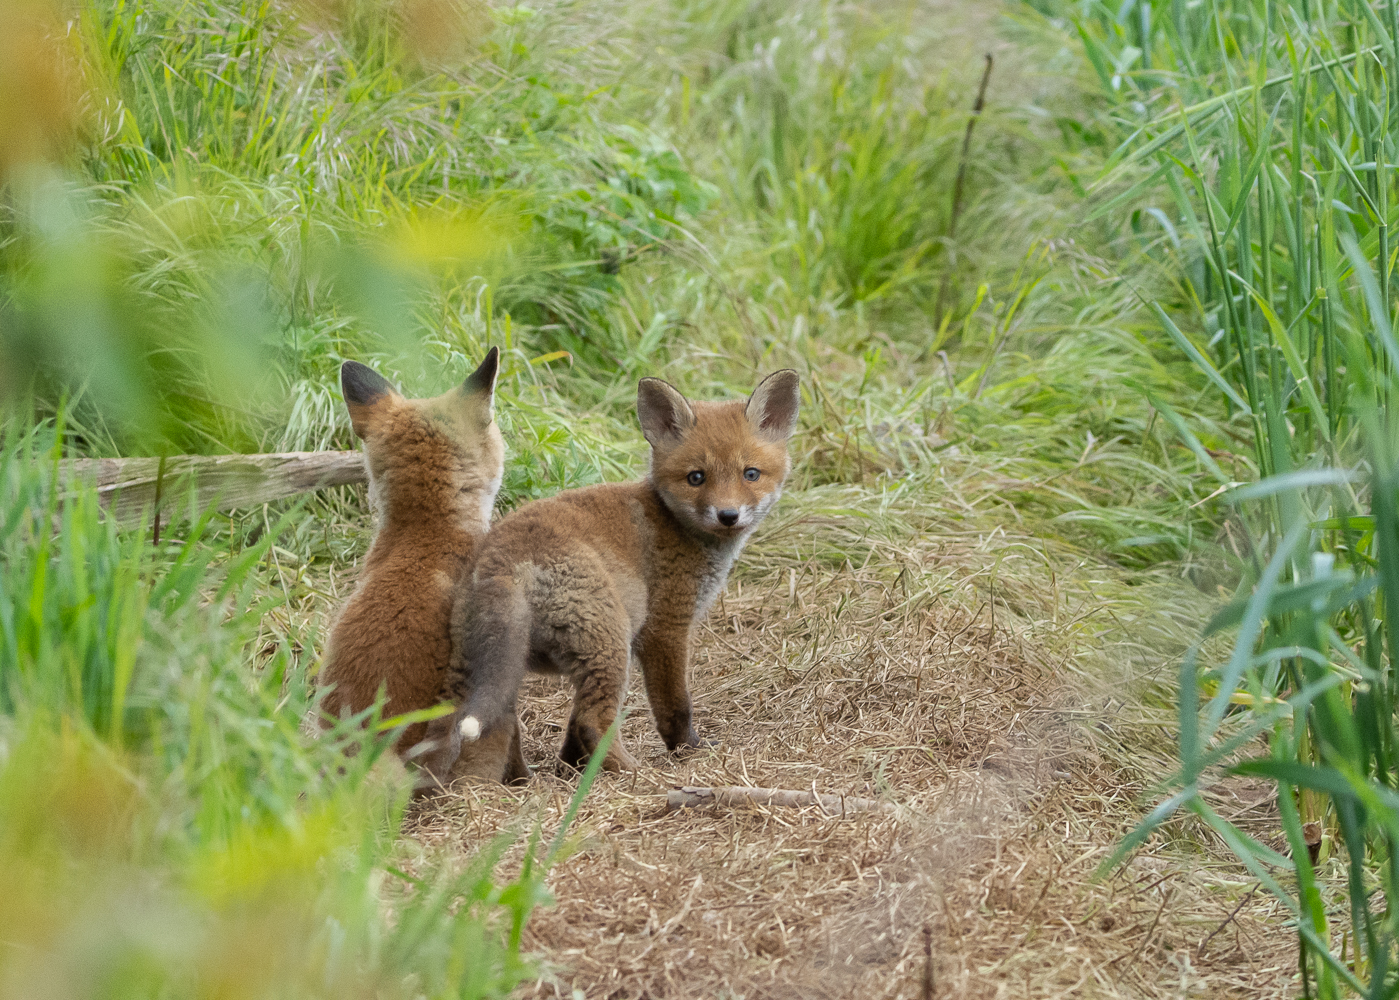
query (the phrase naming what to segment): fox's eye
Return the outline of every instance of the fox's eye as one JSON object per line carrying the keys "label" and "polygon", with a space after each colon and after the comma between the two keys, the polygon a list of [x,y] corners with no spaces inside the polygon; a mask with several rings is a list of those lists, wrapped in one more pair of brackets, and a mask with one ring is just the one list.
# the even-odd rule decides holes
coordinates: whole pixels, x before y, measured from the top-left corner
{"label": "fox's eye", "polygon": [[757,468],[749,467],[743,472],[744,479],[750,482],[757,481],[760,477],[761,473]]}
{"label": "fox's eye", "polygon": [[705,476],[704,472],[696,470],[689,473],[686,479],[690,485],[697,487],[703,484],[705,480]]}

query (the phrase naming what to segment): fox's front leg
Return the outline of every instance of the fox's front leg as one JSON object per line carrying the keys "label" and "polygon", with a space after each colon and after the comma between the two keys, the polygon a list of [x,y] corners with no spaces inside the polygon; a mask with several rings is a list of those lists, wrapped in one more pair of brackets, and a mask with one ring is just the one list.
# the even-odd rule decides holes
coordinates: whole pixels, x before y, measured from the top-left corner
{"label": "fox's front leg", "polygon": [[688,689],[688,659],[691,636],[691,623],[660,623],[646,628],[638,638],[637,652],[641,665],[648,698],[658,730],[670,751],[715,745],[700,737],[693,723],[692,703]]}

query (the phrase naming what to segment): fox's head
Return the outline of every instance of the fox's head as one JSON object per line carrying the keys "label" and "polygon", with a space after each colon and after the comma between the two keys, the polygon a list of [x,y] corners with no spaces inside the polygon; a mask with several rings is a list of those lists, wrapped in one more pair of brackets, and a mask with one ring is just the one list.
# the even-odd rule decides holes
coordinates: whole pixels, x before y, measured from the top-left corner
{"label": "fox's head", "polygon": [[486,531],[503,472],[504,442],[494,420],[494,392],[499,363],[499,349],[491,348],[483,362],[461,385],[440,396],[426,399],[407,399],[373,369],[354,361],[345,361],[341,369],[342,390],[355,434],[363,440],[370,485],[370,502],[381,524],[447,516]]}
{"label": "fox's head", "polygon": [[676,388],[657,378],[641,379],[638,392],[638,412],[643,433],[652,447],[651,481],[673,515],[690,528],[718,538],[737,538],[752,530],[772,507],[791,468],[786,444],[796,426],[800,395],[798,374],[791,370],[782,370],[765,377],[746,402],[689,402]]}

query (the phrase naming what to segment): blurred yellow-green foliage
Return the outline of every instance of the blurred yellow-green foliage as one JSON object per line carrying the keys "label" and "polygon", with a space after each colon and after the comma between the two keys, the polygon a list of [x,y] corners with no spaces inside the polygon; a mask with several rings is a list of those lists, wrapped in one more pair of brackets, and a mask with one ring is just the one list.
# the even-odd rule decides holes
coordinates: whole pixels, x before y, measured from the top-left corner
{"label": "blurred yellow-green foliage", "polygon": [[10,437],[0,454],[0,761],[0,862],[7,874],[0,907],[0,997],[208,996],[249,998],[359,995],[485,997],[504,995],[529,970],[509,935],[539,897],[536,877],[522,879],[513,896],[491,876],[502,843],[491,846],[465,871],[446,868],[415,888],[390,875],[406,788],[391,769],[375,768],[394,732],[367,740],[354,719],[308,741],[300,722],[315,705],[299,640],[262,648],[251,671],[247,652],[273,600],[250,577],[286,524],[239,551],[206,536],[207,514],[178,541],[154,551],[145,532],[122,532],[101,517],[90,486],[61,502],[50,432]]}
{"label": "blurred yellow-green foliage", "polygon": [[[13,56],[0,74],[6,198],[0,211],[0,276],[7,393],[31,394],[50,408],[66,393],[81,445],[94,452],[224,451],[307,444],[326,433],[335,368],[344,356],[385,356],[418,371],[438,369],[447,350],[480,355],[491,310],[574,337],[590,327],[617,286],[616,262],[665,244],[709,200],[709,188],[683,169],[674,153],[645,132],[604,122],[581,80],[535,76],[517,65],[529,51],[494,38],[497,16],[484,5],[443,0],[309,5],[178,0],[125,3],[96,1],[65,9],[40,4],[5,8]],[[315,407],[316,422],[298,420],[297,405]]]}
{"label": "blurred yellow-green foliage", "polygon": [[47,163],[60,162],[70,154],[82,122],[82,102],[86,85],[81,45],[68,32],[63,8],[46,0],[12,0],[0,8],[0,183]]}

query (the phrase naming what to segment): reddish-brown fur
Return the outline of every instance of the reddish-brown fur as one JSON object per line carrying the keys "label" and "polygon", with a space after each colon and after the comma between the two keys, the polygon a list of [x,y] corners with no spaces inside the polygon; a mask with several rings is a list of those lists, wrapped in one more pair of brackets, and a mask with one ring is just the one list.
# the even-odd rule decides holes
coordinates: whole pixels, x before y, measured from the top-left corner
{"label": "reddish-brown fur", "polygon": [[[455,716],[435,721],[428,731],[435,748],[424,762],[430,772],[443,775],[460,753],[459,773],[510,781],[528,776],[520,751],[514,700],[525,670],[565,674],[577,691],[561,756],[572,765],[585,762],[615,718],[626,691],[630,655],[639,659],[657,728],[670,749],[704,745],[693,724],[687,673],[693,625],[715,599],[746,539],[775,502],[791,466],[786,443],[795,425],[799,394],[797,373],[783,370],[766,379],[747,402],[690,403],[672,387],[654,378],[641,381],[638,404],[642,427],[653,447],[651,473],[641,482],[581,488],[526,505],[499,523],[481,544],[470,577],[460,586],[453,618],[454,651],[449,681],[461,703]],[[633,768],[636,762],[619,742],[614,742],[603,763],[610,770]]]}
{"label": "reddish-brown fur", "polygon": [[[373,371],[349,361],[342,370],[342,383],[355,432],[364,442],[372,505],[376,508],[377,530],[355,589],[332,627],[318,683],[331,687],[323,707],[332,718],[372,707],[382,685],[387,696],[384,718],[430,707],[440,702],[451,649],[450,624],[454,589],[468,566],[475,544],[487,529],[503,468],[504,445],[493,419],[492,399],[499,354],[493,348],[483,365],[460,387],[434,399],[406,400]],[[424,737],[425,724],[409,725],[395,746],[404,755]]]}

